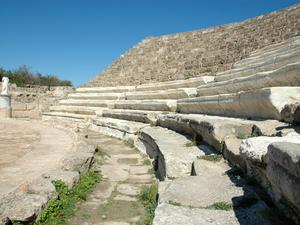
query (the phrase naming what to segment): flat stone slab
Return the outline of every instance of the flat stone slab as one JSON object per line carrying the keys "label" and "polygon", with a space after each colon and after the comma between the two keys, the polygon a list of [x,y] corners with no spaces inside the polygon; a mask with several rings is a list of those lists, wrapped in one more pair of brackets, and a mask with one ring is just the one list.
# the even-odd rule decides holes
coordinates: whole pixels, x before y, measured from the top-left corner
{"label": "flat stone slab", "polygon": [[188,146],[191,142],[188,138],[171,130],[165,128],[155,127],[146,127],[141,129],[139,138],[145,146],[147,154],[152,158],[155,159],[155,166],[157,169],[156,171],[159,178],[163,180],[166,177],[170,179],[176,178],[182,176],[191,174],[192,163],[196,158],[197,156],[204,155],[204,151],[203,151],[196,146]]}
{"label": "flat stone slab", "polygon": [[232,117],[255,118],[272,119],[281,120],[281,112],[286,104],[292,104],[300,101],[300,87],[272,87],[270,88],[266,88],[249,91],[243,91],[236,93],[205,96],[194,98],[190,98],[178,100],[177,105],[177,112],[184,113],[195,113],[213,115],[227,116]]}
{"label": "flat stone slab", "polygon": [[224,94],[233,93],[241,91],[249,91],[261,88],[271,87],[290,86],[299,86],[300,82],[299,78],[300,62],[296,63],[285,65],[273,71],[255,73],[252,75],[231,79],[224,81],[206,84],[198,87],[197,90],[198,96],[204,96]]}
{"label": "flat stone slab", "polygon": [[238,211],[230,210],[232,211],[216,210],[208,209],[194,208],[179,206],[163,203],[156,208],[154,222],[153,220],[153,225],[216,225],[239,225],[243,224],[252,225],[270,225],[270,223],[259,216],[259,210],[265,209],[265,205],[261,204],[257,204],[252,208],[242,211]]}
{"label": "flat stone slab", "polygon": [[276,142],[283,142],[300,143],[300,135],[296,132],[292,132],[283,137],[265,137],[265,136],[249,138],[243,141],[240,147],[240,152],[242,157],[253,162],[263,163],[267,163],[265,158],[268,151],[268,147],[271,143]]}
{"label": "flat stone slab", "polygon": [[0,180],[0,197],[16,188],[23,183],[27,183],[40,176],[60,167],[61,160],[71,152],[74,154],[77,148],[74,148],[72,136],[64,131],[41,124],[39,121],[31,121],[29,122],[17,120],[1,120],[0,123]]}

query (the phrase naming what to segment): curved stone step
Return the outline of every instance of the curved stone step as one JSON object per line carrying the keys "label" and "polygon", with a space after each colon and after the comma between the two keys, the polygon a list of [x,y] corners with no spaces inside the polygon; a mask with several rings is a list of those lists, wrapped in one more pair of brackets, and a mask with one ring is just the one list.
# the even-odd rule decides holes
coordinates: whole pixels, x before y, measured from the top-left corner
{"label": "curved stone step", "polygon": [[158,115],[169,113],[170,112],[162,111],[157,111],[137,110],[133,110],[115,109],[105,109],[101,111],[101,115],[97,114],[99,116],[107,117],[112,118],[126,120],[137,122],[147,123],[152,124],[156,124],[158,117]]}
{"label": "curved stone step", "polygon": [[126,95],[126,99],[129,100],[135,100],[154,99],[178,99],[191,97],[195,97],[197,94],[197,89],[195,88],[181,88],[179,89],[157,90],[158,91],[147,91],[131,92],[127,92]]}
{"label": "curved stone step", "polygon": [[120,86],[116,87],[93,87],[81,88],[77,88],[76,91],[78,93],[121,93],[130,91],[135,89],[135,86]]}
{"label": "curved stone step", "polygon": [[93,118],[96,116],[90,115],[78,114],[74,113],[60,112],[45,112],[47,113],[43,113],[43,117],[47,117],[60,118],[65,118],[76,119],[80,119]]}
{"label": "curved stone step", "polygon": [[163,82],[153,83],[148,84],[144,84],[136,86],[136,91],[147,91],[164,90],[168,89],[185,88],[189,88],[196,87],[200,85],[214,81],[214,76],[202,76],[200,77],[191,78],[184,80],[180,80]]}
{"label": "curved stone step", "polygon": [[66,100],[62,100],[58,103],[61,105],[74,106],[78,106],[95,107],[107,107],[115,102],[112,100],[99,100],[81,99],[64,99]]}
{"label": "curved stone step", "polygon": [[249,91],[261,88],[269,87],[292,86],[300,86],[300,62],[297,63],[289,64],[282,67],[276,70],[272,71],[263,72],[257,73],[251,76],[237,78],[229,80],[219,82],[211,83],[204,85],[198,87],[197,90],[198,96],[205,96],[212,95],[225,94],[237,92],[242,91]]}
{"label": "curved stone step", "polygon": [[291,46],[292,47],[294,45],[298,45],[300,41],[300,36],[294,36],[296,37],[292,37],[286,40],[275,44],[269,45],[263,48],[256,50],[252,52],[251,52],[250,56],[255,56],[260,55],[264,52],[275,51],[282,48],[283,47],[287,47]]}
{"label": "curved stone step", "polygon": [[78,92],[76,93],[72,93],[68,95],[68,98],[71,99],[91,99],[106,100],[110,100],[125,99],[125,94],[123,93],[109,93],[111,92],[103,93],[92,93],[86,92],[88,93],[82,92]]}
{"label": "curved stone step", "polygon": [[97,117],[92,120],[92,125],[91,129],[98,132],[104,133],[104,134],[112,136],[123,139],[131,138],[135,139],[134,138],[133,136],[137,135],[138,132],[143,128],[149,126],[149,124],[148,124],[137,122],[123,120],[111,118]]}
{"label": "curved stone step", "polygon": [[153,164],[155,169],[156,177],[162,181],[166,179],[172,179],[184,176],[190,176],[192,169],[192,163],[197,157],[205,154],[203,150],[197,146],[189,146],[190,140],[184,136],[173,131],[165,128],[157,127],[146,127],[141,129],[139,133],[139,139],[145,147],[146,151],[150,158],[154,160]]}
{"label": "curved stone step", "polygon": [[184,113],[196,113],[214,115],[219,115],[232,117],[255,118],[274,119],[281,120],[281,110],[284,108],[285,104],[291,104],[300,101],[300,87],[273,87],[271,88],[265,88],[252,91],[229,94],[225,94],[209,96],[178,100],[177,105],[177,112]]}
{"label": "curved stone step", "polygon": [[277,52],[275,52],[272,54],[262,54],[256,57],[251,57],[243,59],[243,60],[236,63],[233,68],[237,70],[246,69],[244,68],[257,66],[260,64],[273,62],[274,63],[282,61],[287,61],[288,59],[292,60],[294,56],[299,58],[300,44],[299,42],[298,46],[290,47],[283,48],[283,49]]}
{"label": "curved stone step", "polygon": [[178,100],[118,100],[120,101],[115,101],[114,104],[113,108],[118,109],[123,109],[142,110],[161,111],[176,111],[177,101]]}
{"label": "curved stone step", "polygon": [[165,90],[169,89],[186,88],[194,88],[200,85],[214,81],[214,76],[203,76],[199,77],[191,78],[184,80],[180,80],[161,82],[145,84],[134,86],[130,86],[108,87],[98,87],[82,88],[78,88],[77,87],[76,92],[81,93],[120,93],[136,91],[150,91]]}
{"label": "curved stone step", "polygon": [[259,63],[252,65],[248,65],[244,67],[228,70],[224,72],[217,74],[215,80],[216,82],[221,81],[225,81],[230,79],[248,76],[255,74],[255,73],[267,71],[274,70],[284,66],[288,64],[295,63],[299,63],[300,61],[300,46],[298,51],[290,54],[278,56],[268,59],[263,60]]}
{"label": "curved stone step", "polygon": [[97,107],[93,107],[79,106],[75,106],[69,105],[71,106],[65,105],[60,105],[56,106],[51,106],[50,108],[50,112],[59,112],[72,113],[76,114],[91,115],[96,115],[96,111],[101,109],[105,109],[106,108]]}
{"label": "curved stone step", "polygon": [[300,38],[298,37],[286,41],[288,42],[278,43],[281,44],[277,46],[271,45],[266,48],[262,49],[261,49],[253,53],[248,57],[239,61],[234,64],[234,68],[241,67],[247,64],[256,62],[264,58],[273,57],[274,57],[281,54],[285,54],[299,48],[300,44]]}

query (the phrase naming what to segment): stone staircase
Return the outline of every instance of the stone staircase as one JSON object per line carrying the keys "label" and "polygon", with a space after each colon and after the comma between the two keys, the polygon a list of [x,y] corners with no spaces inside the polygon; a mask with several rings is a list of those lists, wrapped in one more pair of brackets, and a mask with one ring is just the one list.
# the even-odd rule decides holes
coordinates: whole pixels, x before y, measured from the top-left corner
{"label": "stone staircase", "polygon": [[[299,146],[300,140],[299,127],[288,124],[286,115],[283,111],[287,104],[299,109],[300,95],[300,37],[298,36],[281,43],[269,46],[254,52],[247,58],[235,63],[232,69],[210,76],[201,76],[196,78],[133,86],[79,88],[43,115],[44,120],[59,122],[74,127],[87,127],[91,130],[129,141],[151,158],[157,177],[160,181],[160,198],[154,221],[154,225],[183,224],[213,224],[273,224],[260,216],[258,210],[268,210],[273,205],[264,201],[262,195],[258,194],[242,179],[236,183],[231,175],[225,176],[214,170],[225,172],[237,167],[253,178],[267,192],[277,207],[287,210],[287,214],[297,222],[300,222],[300,185],[299,164],[300,150]],[[233,205],[234,211],[226,211],[212,210],[211,206],[219,202]],[[250,198],[253,203],[246,207],[240,207],[240,203],[230,202],[239,197],[248,198],[248,188],[251,193]],[[208,155],[218,156],[220,154],[228,161],[220,163],[204,161],[201,157]],[[204,196],[209,192],[210,187],[225,190],[211,190],[216,195],[214,201],[199,205],[198,202],[205,202]],[[231,194],[225,197],[220,192],[232,190],[225,184],[243,187],[243,194],[236,186]],[[195,185],[193,191],[185,191],[185,184]],[[274,142],[286,142],[295,144],[269,145]],[[292,113],[300,111],[295,110],[288,113],[289,117],[298,117]],[[178,190],[185,192],[182,198],[177,194]],[[276,153],[287,160],[275,158]],[[208,178],[202,174],[207,170]],[[218,181],[224,181],[220,187]],[[198,195],[193,196],[195,189]],[[190,203],[185,201],[191,197]]]}

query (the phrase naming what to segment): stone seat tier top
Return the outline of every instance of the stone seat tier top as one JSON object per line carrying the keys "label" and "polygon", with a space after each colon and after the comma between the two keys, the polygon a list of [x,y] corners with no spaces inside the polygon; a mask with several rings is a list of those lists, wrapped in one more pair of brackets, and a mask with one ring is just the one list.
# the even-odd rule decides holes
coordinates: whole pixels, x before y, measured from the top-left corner
{"label": "stone seat tier top", "polygon": [[300,86],[300,57],[299,61],[295,63],[285,65],[275,70],[271,71],[261,72],[248,76],[233,77],[232,79],[224,81],[210,83],[204,85],[198,86],[197,90],[197,94],[199,97],[204,96],[223,94],[233,93],[241,91],[249,91],[261,88],[271,87],[290,86]]}
{"label": "stone seat tier top", "polygon": [[226,116],[233,117],[253,118],[257,118],[281,120],[281,112],[285,105],[294,103],[300,101],[300,87],[273,87],[271,88],[266,88],[245,92],[240,92],[229,94],[223,94],[178,100],[177,107],[177,112],[184,113],[195,113]]}
{"label": "stone seat tier top", "polygon": [[300,45],[300,36],[296,36],[280,43],[267,46],[267,47],[257,50],[251,53],[250,56],[237,62],[234,64],[234,68],[237,68],[244,65],[254,61],[259,60],[262,58],[264,58],[270,56],[275,56],[284,52],[284,53],[289,52],[289,51],[299,47]]}
{"label": "stone seat tier top", "polygon": [[185,88],[197,87],[198,86],[206,83],[211,82],[214,80],[214,76],[202,76],[200,77],[192,78],[184,80],[169,81],[165,82],[156,83],[144,84],[136,86],[130,86],[108,87],[103,87],[81,88],[77,88],[75,92],[82,93],[121,93],[135,91],[147,91],[164,90],[168,89]]}
{"label": "stone seat tier top", "polygon": [[255,74],[255,73],[267,71],[274,70],[283,66],[287,64],[299,62],[300,60],[300,47],[298,47],[298,48],[285,54],[276,55],[276,57],[269,57],[263,58],[257,63],[250,63],[241,67],[236,68],[217,74],[215,80],[215,82],[228,80],[234,78],[248,76]]}

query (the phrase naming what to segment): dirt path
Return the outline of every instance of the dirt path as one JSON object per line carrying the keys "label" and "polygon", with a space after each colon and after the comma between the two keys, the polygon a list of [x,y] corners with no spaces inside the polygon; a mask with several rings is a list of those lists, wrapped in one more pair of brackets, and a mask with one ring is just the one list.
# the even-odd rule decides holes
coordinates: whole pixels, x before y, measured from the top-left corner
{"label": "dirt path", "polygon": [[100,170],[103,177],[102,181],[97,185],[92,193],[85,202],[81,204],[75,216],[69,222],[70,225],[124,225],[135,224],[142,220],[145,216],[146,212],[142,204],[138,201],[137,196],[140,192],[143,186],[153,183],[155,179],[151,172],[148,172],[152,169],[150,165],[146,165],[145,160],[136,150],[120,140],[94,133],[88,133],[88,140],[97,145],[99,150],[97,157],[97,161],[101,161],[98,169]]}

